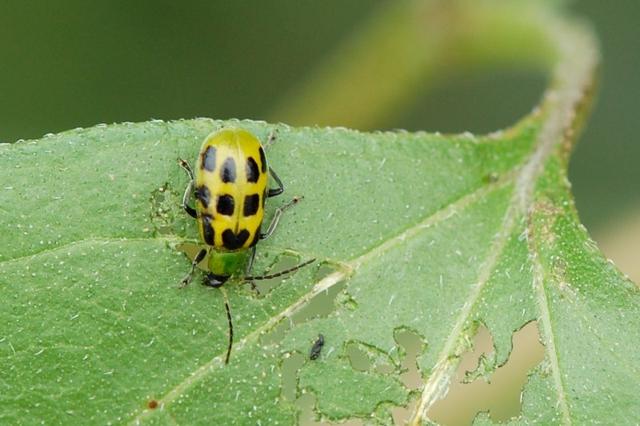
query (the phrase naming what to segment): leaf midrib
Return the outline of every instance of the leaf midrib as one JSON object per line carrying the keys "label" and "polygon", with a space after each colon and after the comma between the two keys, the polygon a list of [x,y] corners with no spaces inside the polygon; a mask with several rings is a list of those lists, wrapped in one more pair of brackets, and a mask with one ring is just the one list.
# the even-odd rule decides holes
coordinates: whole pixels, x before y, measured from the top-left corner
{"label": "leaf midrib", "polygon": [[[543,22],[550,38],[555,42],[559,57],[551,85],[545,94],[540,108],[544,122],[538,135],[533,153],[517,173],[516,186],[503,221],[502,232],[498,235],[479,275],[477,284],[471,291],[469,298],[445,344],[431,375],[424,387],[420,400],[412,414],[410,424],[418,426],[427,415],[429,408],[443,395],[457,361],[456,354],[460,346],[461,332],[508,239],[519,217],[533,214],[535,207],[533,203],[535,185],[547,160],[563,142],[570,146],[575,140],[574,124],[581,118],[582,110],[589,107],[588,99],[598,61],[597,52],[592,34],[581,27],[575,27],[546,15],[550,22]],[[543,338],[551,366],[561,411],[563,424],[571,424],[571,417],[567,402],[566,392],[562,383],[550,314],[546,303],[547,295],[543,285],[538,285],[534,290],[537,296],[539,316],[544,328]],[[538,255],[529,228],[525,226],[525,235],[530,253],[535,259]],[[542,283],[544,270],[541,265],[533,270],[533,281]],[[568,151],[555,155],[568,155]]]}

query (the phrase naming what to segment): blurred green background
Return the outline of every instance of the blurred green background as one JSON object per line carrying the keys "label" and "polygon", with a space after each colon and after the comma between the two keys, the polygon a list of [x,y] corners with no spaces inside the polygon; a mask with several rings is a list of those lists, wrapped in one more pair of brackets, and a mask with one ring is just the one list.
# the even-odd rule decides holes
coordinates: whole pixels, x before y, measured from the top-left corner
{"label": "blurred green background", "polygon": [[[238,2],[226,1],[128,1],[90,2],[75,0],[48,2],[32,0],[5,0],[0,2],[0,142],[7,142],[99,123],[199,117],[248,118],[311,125],[315,123],[294,123],[276,107],[308,79],[311,73],[386,2],[369,0],[291,0]],[[571,178],[581,217],[595,237],[613,247],[623,234],[627,241],[620,252],[640,249],[640,230],[635,237],[628,235],[633,223],[640,224],[640,148],[636,135],[640,134],[640,120],[636,119],[640,85],[640,55],[637,20],[640,16],[640,2],[633,0],[606,2],[599,0],[580,0],[569,3],[570,11],[591,21],[599,34],[604,58],[599,100],[571,163]],[[449,132],[486,132],[506,127],[531,110],[543,92],[547,78],[540,73],[505,69],[471,73],[461,69],[436,89],[427,92],[427,85],[416,90],[415,97],[373,128],[395,128]],[[615,250],[605,247],[614,258]]]}

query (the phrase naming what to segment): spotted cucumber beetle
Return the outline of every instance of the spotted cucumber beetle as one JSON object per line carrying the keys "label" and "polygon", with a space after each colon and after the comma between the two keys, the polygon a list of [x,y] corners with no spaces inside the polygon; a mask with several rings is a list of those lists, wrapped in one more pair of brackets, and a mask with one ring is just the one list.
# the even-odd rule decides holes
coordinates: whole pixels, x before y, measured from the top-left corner
{"label": "spotted cucumber beetle", "polygon": [[[259,241],[268,237],[274,232],[284,211],[298,202],[300,198],[296,197],[282,207],[278,207],[265,233],[261,232],[266,199],[284,193],[284,185],[276,173],[267,164],[265,152],[258,138],[246,130],[234,128],[228,128],[212,133],[206,137],[199,152],[195,175],[186,160],[179,159],[179,163],[189,176],[189,182],[185,190],[182,201],[183,210],[197,221],[200,237],[206,246],[193,259],[190,271],[181,281],[181,289],[191,282],[196,267],[209,253],[207,273],[202,284],[219,288],[232,277],[239,277],[253,285],[253,280],[270,279],[292,272],[315,261],[311,259],[296,266],[270,275],[250,276],[256,252],[256,246]],[[225,363],[229,361],[233,340],[233,326],[228,302],[223,292],[229,328],[229,340]],[[277,188],[268,188],[268,174],[277,183]],[[196,198],[195,209],[188,204],[192,195]],[[269,138],[269,143],[275,139],[273,134]]]}

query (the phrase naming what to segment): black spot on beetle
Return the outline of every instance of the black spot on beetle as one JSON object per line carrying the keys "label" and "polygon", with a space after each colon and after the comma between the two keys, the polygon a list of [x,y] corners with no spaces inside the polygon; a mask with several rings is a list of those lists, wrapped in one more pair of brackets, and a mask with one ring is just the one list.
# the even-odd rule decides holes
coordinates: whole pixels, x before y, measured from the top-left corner
{"label": "black spot on beetle", "polygon": [[262,173],[266,173],[267,169],[267,166],[265,153],[262,147],[260,147],[259,150],[261,165],[261,169]]}
{"label": "black spot on beetle", "polygon": [[216,163],[216,148],[212,146],[208,146],[202,154],[201,164],[201,168],[208,171],[214,171]]}
{"label": "black spot on beetle", "polygon": [[215,236],[215,232],[212,226],[212,216],[204,214],[201,219],[202,221],[203,236],[205,243],[212,246],[214,245]]}
{"label": "black spot on beetle", "polygon": [[237,235],[230,229],[228,229],[223,232],[222,236],[223,242],[224,247],[230,250],[234,250],[242,247],[249,237],[249,232],[245,229],[241,230]]}
{"label": "black spot on beetle", "polygon": [[236,178],[236,166],[235,161],[231,156],[225,159],[220,170],[220,174],[222,182],[227,183],[231,183],[235,182]]}
{"label": "black spot on beetle", "polygon": [[252,157],[248,157],[247,162],[246,169],[247,181],[253,183],[254,183],[258,182],[259,176],[260,174],[258,166],[254,158]]}
{"label": "black spot on beetle", "polygon": [[234,211],[234,200],[233,196],[226,194],[218,196],[216,209],[219,214],[229,216],[233,215]]}
{"label": "black spot on beetle", "polygon": [[207,186],[203,185],[196,189],[195,194],[196,199],[198,199],[202,204],[204,208],[207,208],[210,202],[210,192]]}
{"label": "black spot on beetle", "polygon": [[257,194],[250,195],[246,195],[244,200],[243,215],[246,217],[254,215],[257,213],[260,203],[260,196]]}

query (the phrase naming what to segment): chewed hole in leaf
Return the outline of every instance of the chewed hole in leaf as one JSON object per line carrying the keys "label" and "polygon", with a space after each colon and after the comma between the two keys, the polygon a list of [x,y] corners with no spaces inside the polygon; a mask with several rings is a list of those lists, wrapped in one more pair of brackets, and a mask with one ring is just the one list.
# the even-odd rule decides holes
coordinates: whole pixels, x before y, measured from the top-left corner
{"label": "chewed hole in leaf", "polygon": [[297,397],[297,374],[299,369],[301,368],[305,361],[305,357],[301,354],[294,351],[293,353],[287,354],[282,362],[282,397],[289,401],[295,401]]}
{"label": "chewed hole in leaf", "polygon": [[474,349],[462,357],[455,380],[451,384],[446,396],[432,406],[428,413],[430,419],[440,424],[455,425],[470,425],[480,412],[488,412],[492,422],[503,422],[519,415],[521,410],[521,396],[531,370],[543,360],[545,347],[541,344],[537,324],[534,320],[512,334],[512,350],[506,362],[491,371],[491,354],[493,346],[491,335],[486,328],[480,327],[474,339]]}
{"label": "chewed hole in leaf", "polygon": [[[425,347],[422,338],[415,333],[404,328],[399,328],[394,334],[397,345],[390,350],[384,350],[363,341],[353,340],[346,341],[336,349],[336,355],[315,361],[307,361],[297,370],[298,378],[298,392],[299,398],[296,404],[303,413],[310,412],[302,404],[306,394],[312,393],[315,401],[310,423],[301,424],[312,424],[320,418],[324,424],[328,424],[327,419],[343,424],[348,421],[356,421],[349,424],[362,424],[360,418],[368,418],[368,413],[381,424],[391,424],[401,411],[411,404],[411,390],[402,383],[398,376],[401,372],[410,371],[418,378],[416,359]],[[372,393],[380,396],[379,402],[367,408],[359,408],[363,398],[359,397]],[[345,377],[352,377],[354,382],[347,381]],[[354,395],[354,402],[346,395]],[[413,365],[405,370],[403,365]],[[403,335],[401,340],[397,335]],[[402,344],[397,341],[402,340]]]}
{"label": "chewed hole in leaf", "polygon": [[180,196],[177,191],[172,188],[168,181],[151,192],[150,199],[150,219],[153,229],[145,229],[144,231],[148,232],[152,231],[154,236],[163,235],[175,235],[184,233],[185,218],[180,216],[183,211],[179,208],[180,202]]}
{"label": "chewed hole in leaf", "polygon": [[391,359],[387,353],[376,348],[365,344],[361,342],[351,341],[346,344],[346,354],[353,369],[361,372],[374,371],[380,374],[388,374],[396,370]]}
{"label": "chewed hole in leaf", "polygon": [[[268,267],[264,269],[257,270],[257,266],[253,268],[252,275],[257,276],[272,274],[281,271],[292,268],[299,264],[301,260],[300,256],[287,252],[278,255],[273,259]],[[292,274],[287,274],[282,276],[263,280],[254,280],[254,283],[260,295],[263,296],[269,293]]]}
{"label": "chewed hole in leaf", "polygon": [[351,342],[347,344],[346,353],[349,359],[351,365],[355,370],[364,372],[369,370],[372,365],[371,361],[364,348],[359,344],[355,342]]}
{"label": "chewed hole in leaf", "polygon": [[[176,249],[177,250],[184,253],[189,261],[192,261],[203,247],[201,244],[194,243],[188,242],[177,244]],[[198,263],[197,267],[205,272],[207,270],[207,266],[209,254],[208,254]],[[185,271],[187,270],[185,267]]]}
{"label": "chewed hole in leaf", "polygon": [[297,424],[304,425],[319,425],[328,426],[336,424],[354,426],[363,424],[361,420],[357,419],[350,419],[345,422],[333,423],[326,419],[321,417],[316,408],[316,397],[313,392],[308,392],[307,389],[299,389],[298,378],[298,374],[300,370],[306,362],[315,362],[307,360],[306,356],[297,352],[293,352],[285,356],[281,364],[282,376],[282,391],[281,395],[284,400],[294,402],[298,410],[298,420]]}
{"label": "chewed hole in leaf", "polygon": [[475,332],[473,339],[473,344],[472,348],[460,357],[460,361],[456,373],[455,380],[459,382],[468,383],[479,377],[483,377],[487,378],[495,369],[495,357],[494,344],[492,336],[488,329],[483,325],[479,325]]}
{"label": "chewed hole in leaf", "polygon": [[301,426],[331,426],[335,425],[346,426],[361,426],[365,423],[359,419],[352,419],[342,422],[332,422],[327,419],[321,418],[317,413],[315,408],[316,402],[316,396],[312,393],[303,392],[300,397],[296,402],[299,412],[298,424]]}
{"label": "chewed hole in leaf", "polygon": [[421,373],[418,369],[417,358],[426,348],[424,341],[418,334],[411,330],[407,329],[398,329],[394,334],[395,339],[399,347],[402,348],[403,358],[401,364],[401,372],[400,378],[407,389],[418,389],[422,383]]}
{"label": "chewed hole in leaf", "polygon": [[[343,280],[330,287],[328,290],[321,292],[314,297],[299,310],[289,317],[283,319],[272,329],[261,337],[261,341],[263,345],[270,345],[277,344],[282,341],[287,331],[296,325],[301,324],[315,318],[325,317],[335,310],[336,307],[337,297],[346,286],[346,281]],[[313,281],[318,282],[330,274],[336,272],[337,268],[331,265],[323,263],[315,273]]]}
{"label": "chewed hole in leaf", "polygon": [[329,288],[329,289],[320,293],[311,299],[310,302],[292,316],[291,320],[294,325],[300,324],[315,318],[325,317],[336,309],[336,299],[344,290],[347,282],[343,280]]}

